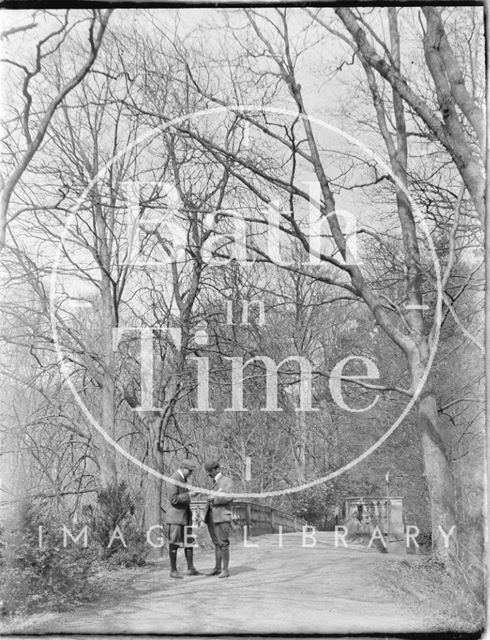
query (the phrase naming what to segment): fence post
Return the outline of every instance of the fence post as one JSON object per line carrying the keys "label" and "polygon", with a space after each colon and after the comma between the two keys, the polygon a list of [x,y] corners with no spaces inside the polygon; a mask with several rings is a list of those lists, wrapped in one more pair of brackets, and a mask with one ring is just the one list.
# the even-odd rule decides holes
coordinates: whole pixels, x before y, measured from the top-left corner
{"label": "fence post", "polygon": [[274,519],[275,521],[274,514],[274,510],[271,506],[270,511],[270,521],[271,525],[272,533],[274,533]]}
{"label": "fence post", "polygon": [[245,504],[246,518],[247,531],[249,536],[251,535],[251,510],[250,503],[246,502]]}

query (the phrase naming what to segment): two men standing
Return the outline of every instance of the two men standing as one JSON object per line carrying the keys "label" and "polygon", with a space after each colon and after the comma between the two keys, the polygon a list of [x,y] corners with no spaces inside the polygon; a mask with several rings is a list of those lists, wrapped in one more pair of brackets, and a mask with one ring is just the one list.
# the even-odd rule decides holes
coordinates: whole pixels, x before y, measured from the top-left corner
{"label": "two men standing", "polygon": [[[205,464],[205,469],[213,484],[212,489],[215,493],[208,498],[204,521],[207,525],[210,536],[215,548],[215,568],[207,575],[223,578],[229,577],[229,538],[232,514],[231,509],[232,498],[228,496],[220,496],[219,493],[231,493],[233,489],[232,480],[221,473],[219,464],[216,460]],[[184,487],[170,482],[169,496],[169,504],[166,514],[165,520],[168,525],[170,570],[170,577],[180,579],[184,577],[177,571],[177,554],[179,546],[183,546],[187,564],[187,575],[200,575],[193,563],[193,550],[194,540],[191,535],[192,529],[192,513],[190,505],[191,497],[197,492],[190,492]],[[170,477],[185,485],[196,467],[195,463],[191,460],[185,459],[180,464],[178,470]]]}

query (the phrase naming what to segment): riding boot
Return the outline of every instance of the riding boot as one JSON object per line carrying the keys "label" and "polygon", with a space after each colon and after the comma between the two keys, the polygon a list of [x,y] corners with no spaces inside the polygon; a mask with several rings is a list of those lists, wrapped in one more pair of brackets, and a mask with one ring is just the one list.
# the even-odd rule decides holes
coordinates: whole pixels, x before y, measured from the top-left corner
{"label": "riding boot", "polygon": [[186,548],[185,549],[185,555],[187,563],[187,575],[191,575],[193,576],[200,575],[200,572],[195,569],[193,562],[193,549],[192,547],[188,547]]}
{"label": "riding boot", "polygon": [[219,575],[221,572],[221,568],[222,560],[221,549],[217,546],[215,546],[215,566],[213,570],[208,574],[206,574],[210,576]]}
{"label": "riding boot", "polygon": [[220,578],[226,578],[230,576],[230,574],[228,570],[229,562],[229,547],[223,547],[222,549],[221,547],[221,552],[223,563],[223,568],[222,570],[218,576]]}
{"label": "riding boot", "polygon": [[171,544],[169,546],[170,572],[170,577],[180,579],[184,577],[177,571],[177,558],[178,546]]}

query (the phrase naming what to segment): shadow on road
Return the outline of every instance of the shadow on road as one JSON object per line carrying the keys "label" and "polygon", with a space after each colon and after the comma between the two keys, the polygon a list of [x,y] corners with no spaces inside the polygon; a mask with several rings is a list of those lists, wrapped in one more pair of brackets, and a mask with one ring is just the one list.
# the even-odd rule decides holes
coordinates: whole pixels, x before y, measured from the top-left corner
{"label": "shadow on road", "polygon": [[231,576],[232,576],[243,573],[256,571],[257,569],[254,567],[244,565],[236,567],[232,567],[230,568],[230,572]]}

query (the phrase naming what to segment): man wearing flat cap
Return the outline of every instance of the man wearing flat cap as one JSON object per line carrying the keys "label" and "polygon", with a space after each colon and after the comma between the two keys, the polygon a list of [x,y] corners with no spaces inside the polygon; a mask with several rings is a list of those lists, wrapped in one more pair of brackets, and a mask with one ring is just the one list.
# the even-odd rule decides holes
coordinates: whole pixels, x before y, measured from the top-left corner
{"label": "man wearing flat cap", "polygon": [[[177,571],[177,553],[180,546],[184,547],[184,551],[187,563],[187,575],[200,575],[193,563],[193,540],[191,536],[192,516],[190,505],[190,498],[193,493],[176,484],[170,483],[168,497],[169,502],[165,517],[165,521],[169,526],[168,530],[169,540],[170,577],[180,579],[184,577]],[[180,462],[178,469],[170,478],[185,484],[197,465],[191,460],[185,459]]]}
{"label": "man wearing flat cap", "polygon": [[215,548],[215,567],[209,575],[213,576],[216,575],[220,578],[224,578],[229,577],[229,536],[230,532],[232,515],[231,508],[232,497],[228,496],[220,496],[219,493],[231,493],[233,489],[233,484],[231,479],[223,475],[220,471],[220,464],[216,461],[212,460],[205,464],[205,469],[208,475],[213,482],[212,490],[218,492],[208,498],[208,503],[204,520],[207,525],[210,536]]}

